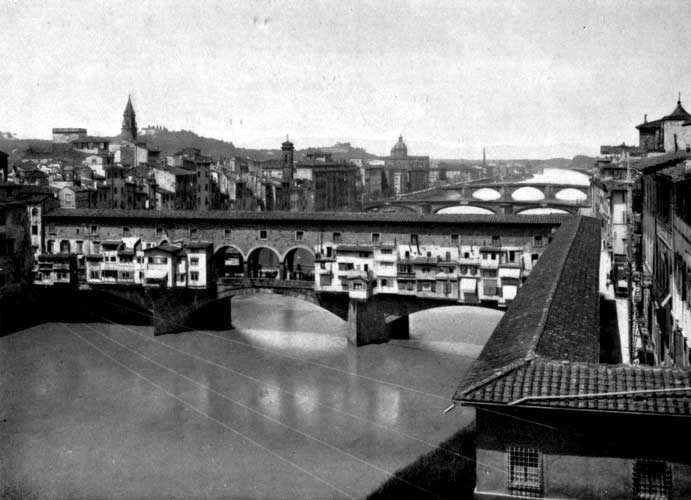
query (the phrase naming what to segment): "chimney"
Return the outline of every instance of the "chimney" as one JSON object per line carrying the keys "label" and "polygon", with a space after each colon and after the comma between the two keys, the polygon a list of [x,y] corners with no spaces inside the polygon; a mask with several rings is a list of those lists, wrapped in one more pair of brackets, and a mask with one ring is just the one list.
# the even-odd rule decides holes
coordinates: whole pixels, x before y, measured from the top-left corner
{"label": "chimney", "polygon": [[644,114],[644,123],[647,123],[647,114]]}

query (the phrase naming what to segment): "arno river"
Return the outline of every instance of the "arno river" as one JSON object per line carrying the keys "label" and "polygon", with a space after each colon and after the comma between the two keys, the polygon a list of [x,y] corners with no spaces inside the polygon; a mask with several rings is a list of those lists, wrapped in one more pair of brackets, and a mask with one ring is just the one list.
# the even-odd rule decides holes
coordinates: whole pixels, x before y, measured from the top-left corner
{"label": "arno river", "polygon": [[49,323],[0,338],[0,487],[5,498],[362,498],[389,478],[390,474],[427,452],[472,420],[470,411],[460,408],[444,416],[455,387],[499,319],[501,312],[469,307],[443,308],[416,314],[411,319],[411,340],[355,348],[344,341],[345,322],[313,305],[286,296],[256,295],[233,300],[233,330],[220,332],[191,332],[154,338],[150,327],[100,323]]}

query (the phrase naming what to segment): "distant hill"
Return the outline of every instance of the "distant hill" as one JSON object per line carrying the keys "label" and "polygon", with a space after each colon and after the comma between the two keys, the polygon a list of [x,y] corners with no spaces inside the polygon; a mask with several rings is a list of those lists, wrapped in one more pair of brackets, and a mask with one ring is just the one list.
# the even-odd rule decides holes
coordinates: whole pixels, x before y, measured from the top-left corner
{"label": "distant hill", "polygon": [[211,138],[203,137],[189,130],[171,131],[164,129],[157,129],[139,137],[143,141],[161,151],[162,155],[172,155],[183,148],[194,147],[199,148],[204,154],[216,159],[238,155],[239,151],[233,143]]}

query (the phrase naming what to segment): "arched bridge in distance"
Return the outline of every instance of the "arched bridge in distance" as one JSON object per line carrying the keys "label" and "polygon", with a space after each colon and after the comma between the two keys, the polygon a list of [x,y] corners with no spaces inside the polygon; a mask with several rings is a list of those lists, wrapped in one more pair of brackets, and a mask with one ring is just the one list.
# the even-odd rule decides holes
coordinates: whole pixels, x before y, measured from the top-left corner
{"label": "arched bridge in distance", "polygon": [[[268,292],[296,297],[323,307],[347,322],[349,340],[358,345],[408,337],[408,315],[430,308],[465,304],[499,308],[509,307],[529,273],[571,217],[559,215],[523,216],[501,215],[401,215],[352,213],[186,212],[71,210],[56,210],[45,215],[46,238],[54,242],[60,257],[74,255],[75,266],[96,256],[75,253],[75,249],[87,254],[92,243],[127,239],[155,250],[175,242],[189,252],[201,252],[208,264],[206,286],[165,286],[129,280],[98,281],[85,268],[71,284],[82,293],[96,291],[116,296],[150,312],[156,335],[192,328],[223,329],[231,328],[231,300],[234,296]],[[133,274],[146,273],[146,258]]]}
{"label": "arched bridge in distance", "polygon": [[563,213],[576,214],[582,209],[591,207],[591,194],[589,186],[559,183],[503,182],[467,182],[431,188],[420,192],[406,194],[397,198],[370,202],[364,208],[366,212],[439,213],[457,207],[474,207],[483,213],[506,214],[517,214],[534,209],[555,209]]}

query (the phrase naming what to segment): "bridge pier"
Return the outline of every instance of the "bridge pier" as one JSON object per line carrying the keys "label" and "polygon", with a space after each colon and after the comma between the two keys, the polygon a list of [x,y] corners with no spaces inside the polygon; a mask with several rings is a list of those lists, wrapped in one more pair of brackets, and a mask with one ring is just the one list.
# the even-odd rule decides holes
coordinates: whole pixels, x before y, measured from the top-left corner
{"label": "bridge pier", "polygon": [[357,346],[375,343],[382,343],[389,341],[389,332],[385,320],[385,316],[378,306],[377,300],[368,300],[350,299],[349,303],[347,321],[347,334],[349,342]]}

